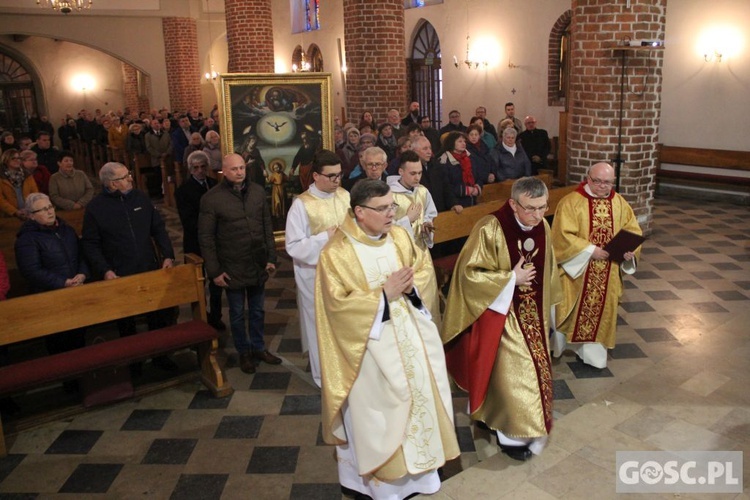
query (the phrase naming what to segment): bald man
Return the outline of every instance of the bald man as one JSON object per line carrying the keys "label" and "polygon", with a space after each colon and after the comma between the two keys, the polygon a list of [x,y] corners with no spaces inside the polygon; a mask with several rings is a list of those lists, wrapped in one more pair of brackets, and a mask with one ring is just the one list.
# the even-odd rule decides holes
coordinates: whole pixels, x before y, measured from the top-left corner
{"label": "bald man", "polygon": [[[230,154],[223,158],[223,180],[201,197],[198,224],[198,238],[206,273],[215,285],[225,289],[229,307],[230,328],[242,371],[246,373],[255,373],[257,363],[280,364],[281,360],[266,349],[264,341],[264,285],[270,274],[274,273],[277,259],[270,212],[264,189],[255,183],[246,181],[246,163],[239,154]],[[246,302],[248,307],[248,319],[246,328],[245,307]]]}
{"label": "bald man", "polygon": [[611,165],[602,162],[592,166],[577,190],[564,197],[557,206],[552,229],[552,241],[561,277],[564,299],[555,307],[556,328],[552,344],[555,356],[560,356],[566,348],[574,351],[584,363],[602,369],[607,365],[607,349],[614,349],[617,321],[617,309],[623,289],[621,273],[634,274],[636,265],[636,258],[640,250],[625,253],[623,262],[615,262],[603,248],[622,229],[638,234],[642,232],[632,209],[624,198],[613,190],[615,182],[615,172]]}

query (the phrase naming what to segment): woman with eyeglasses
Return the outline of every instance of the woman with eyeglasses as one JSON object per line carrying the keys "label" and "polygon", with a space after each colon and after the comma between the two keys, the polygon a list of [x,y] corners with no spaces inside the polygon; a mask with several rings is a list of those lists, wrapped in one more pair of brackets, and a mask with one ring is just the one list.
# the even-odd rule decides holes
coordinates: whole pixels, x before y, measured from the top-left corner
{"label": "woman with eyeglasses", "polygon": [[29,175],[22,167],[20,152],[15,149],[9,149],[0,155],[0,216],[5,217],[16,217],[22,220],[26,220],[27,216],[24,207],[25,199],[29,194],[39,192],[38,188],[33,176]]}
{"label": "woman with eyeglasses", "polygon": [[[20,228],[15,244],[15,254],[19,271],[28,284],[30,293],[37,293],[82,285],[89,275],[88,267],[80,249],[78,236],[73,228],[63,220],[56,217],[55,209],[49,197],[42,193],[32,193],[25,199],[25,209],[29,216],[29,220],[25,221]],[[84,346],[84,330],[78,329],[47,337],[46,344],[50,354],[62,352]]]}
{"label": "woman with eyeglasses", "polygon": [[69,151],[61,151],[58,157],[58,166],[59,170],[51,176],[49,186],[50,197],[56,207],[62,210],[72,210],[84,208],[91,200],[94,194],[94,189],[92,184],[88,177],[84,172],[75,169],[73,154]]}

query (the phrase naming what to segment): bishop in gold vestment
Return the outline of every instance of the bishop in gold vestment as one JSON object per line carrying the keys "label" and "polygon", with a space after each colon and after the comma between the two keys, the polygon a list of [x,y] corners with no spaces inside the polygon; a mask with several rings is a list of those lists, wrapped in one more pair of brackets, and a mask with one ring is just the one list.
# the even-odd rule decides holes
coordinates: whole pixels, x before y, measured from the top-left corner
{"label": "bishop in gold vestment", "polygon": [[325,442],[337,445],[339,479],[342,485],[376,499],[403,498],[414,493],[434,493],[441,487],[437,469],[460,453],[454,429],[451,395],[439,333],[430,316],[437,313],[437,291],[433,267],[427,253],[417,248],[405,230],[393,225],[393,198],[385,182],[365,179],[358,182],[351,192],[351,211],[320,255],[316,277],[316,313],[322,377],[322,431]]}
{"label": "bishop in gold vestment", "polygon": [[607,350],[615,346],[618,307],[623,289],[621,272],[631,274],[635,272],[635,262],[640,250],[625,255],[626,259],[621,263],[610,260],[603,247],[622,229],[638,234],[642,234],[634,212],[625,199],[613,190],[614,169],[606,163],[599,163],[591,167],[587,176],[575,192],[569,194],[558,203],[552,229],[552,238],[563,290],[563,299],[556,307],[556,331],[553,339],[554,355],[559,356],[567,348],[576,352],[583,362],[598,368],[606,368]]}
{"label": "bishop in gold vestment", "polygon": [[470,417],[496,431],[500,448],[512,458],[525,460],[542,450],[552,426],[552,376],[547,334],[553,325],[550,316],[553,305],[560,300],[561,294],[548,226],[543,217],[547,207],[547,189],[543,182],[534,178],[521,178],[514,183],[511,199],[495,213],[480,219],[474,227],[455,265],[443,319],[443,335],[449,372],[459,386],[468,392]]}

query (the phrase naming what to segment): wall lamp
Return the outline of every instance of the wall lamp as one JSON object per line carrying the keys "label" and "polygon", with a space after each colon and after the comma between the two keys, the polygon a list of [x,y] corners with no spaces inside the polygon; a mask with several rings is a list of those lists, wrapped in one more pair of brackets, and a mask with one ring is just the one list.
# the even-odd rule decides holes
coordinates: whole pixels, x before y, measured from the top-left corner
{"label": "wall lamp", "polygon": [[715,49],[713,49],[713,53],[708,52],[704,54],[704,58],[705,62],[712,62],[710,61],[721,62],[722,60],[722,53]]}

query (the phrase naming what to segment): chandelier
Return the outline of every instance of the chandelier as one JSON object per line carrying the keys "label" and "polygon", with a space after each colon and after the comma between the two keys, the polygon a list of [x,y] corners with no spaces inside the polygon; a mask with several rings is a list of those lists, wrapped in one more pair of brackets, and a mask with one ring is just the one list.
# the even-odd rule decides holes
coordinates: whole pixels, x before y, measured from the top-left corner
{"label": "chandelier", "polygon": [[64,14],[69,14],[74,10],[79,11],[89,9],[94,1],[92,0],[37,0],[37,5],[43,8],[51,7],[54,10],[62,12]]}

